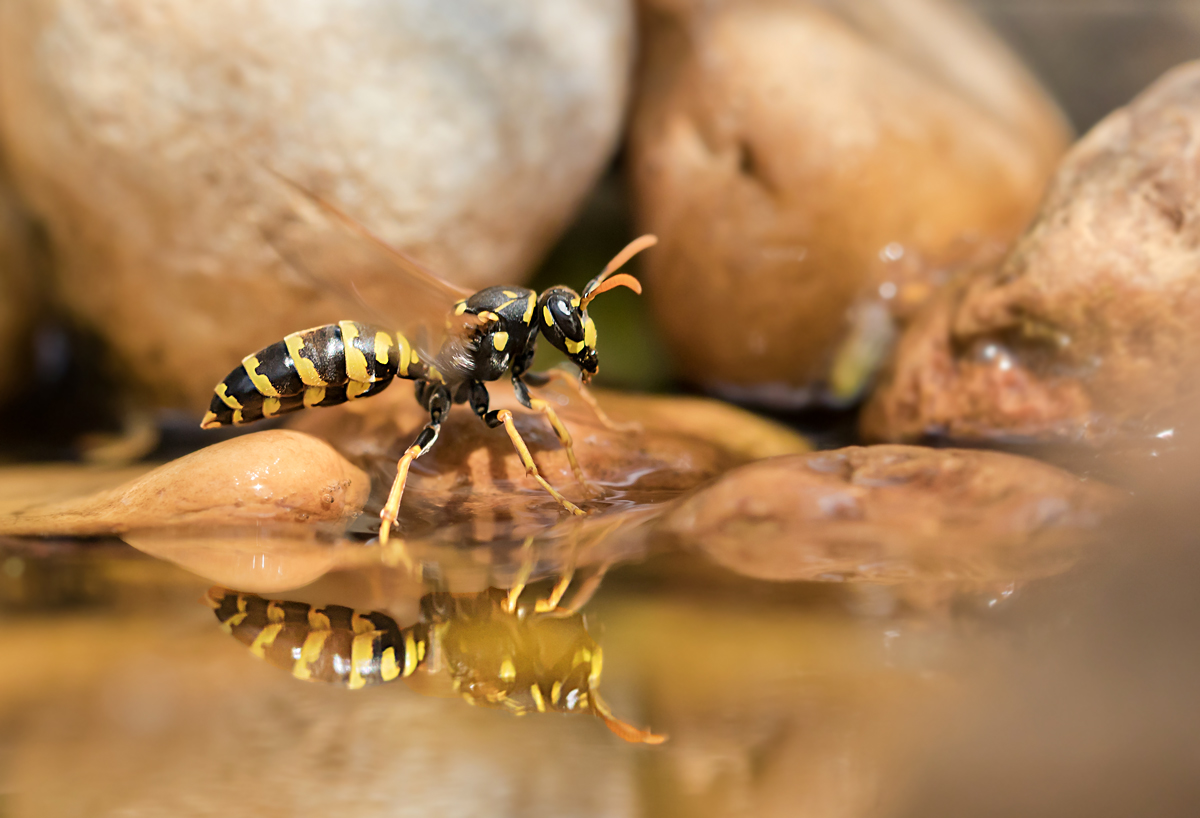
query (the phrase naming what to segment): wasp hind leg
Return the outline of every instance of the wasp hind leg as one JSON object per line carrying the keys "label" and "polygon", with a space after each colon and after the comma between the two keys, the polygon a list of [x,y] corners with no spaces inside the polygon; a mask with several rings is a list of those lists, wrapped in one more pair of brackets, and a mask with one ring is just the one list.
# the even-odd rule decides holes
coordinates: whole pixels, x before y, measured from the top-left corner
{"label": "wasp hind leg", "polygon": [[[446,387],[418,381],[416,391],[417,398],[429,410],[431,419],[398,461],[396,476],[392,484],[387,501],[380,513],[381,523],[379,538],[381,546],[389,546],[391,528],[395,524],[412,462],[429,451],[438,438],[441,423],[450,406],[450,396]],[[403,550],[401,541],[399,559],[411,568],[411,561]]]}
{"label": "wasp hind leg", "polygon": [[568,511],[577,516],[586,516],[585,512],[562,495],[541,476],[527,446],[514,424],[511,411],[505,409],[489,411],[489,395],[483,383],[476,381],[472,384],[469,400],[473,411],[491,428],[503,426],[526,470],[527,476],[531,477],[561,505]]}

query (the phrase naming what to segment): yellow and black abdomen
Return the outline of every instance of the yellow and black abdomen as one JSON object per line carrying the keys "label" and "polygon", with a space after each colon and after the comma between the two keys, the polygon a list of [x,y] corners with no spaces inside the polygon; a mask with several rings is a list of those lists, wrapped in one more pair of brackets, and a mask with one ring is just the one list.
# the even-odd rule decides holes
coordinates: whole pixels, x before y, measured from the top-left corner
{"label": "yellow and black abdomen", "polygon": [[205,600],[214,610],[221,627],[250,648],[251,652],[272,664],[290,671],[296,678],[337,684],[353,689],[388,682],[410,675],[424,663],[427,646],[427,628],[422,622],[402,630],[391,617],[379,612],[361,612],[335,604],[316,609],[306,603],[268,600],[255,595],[238,593],[215,586],[209,590]]}
{"label": "yellow and black abdomen", "polygon": [[405,337],[349,320],[296,332],[248,357],[217,386],[209,410],[201,425],[206,428],[245,423],[308,407],[331,406],[379,393],[396,377],[419,378],[426,369]]}

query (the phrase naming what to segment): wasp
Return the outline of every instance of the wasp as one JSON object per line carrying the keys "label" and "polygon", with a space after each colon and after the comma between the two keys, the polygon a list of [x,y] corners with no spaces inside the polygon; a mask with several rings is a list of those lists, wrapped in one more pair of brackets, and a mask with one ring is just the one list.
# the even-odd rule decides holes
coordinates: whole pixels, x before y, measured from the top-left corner
{"label": "wasp", "polygon": [[[565,378],[607,422],[584,386],[598,370],[597,329],[586,308],[598,295],[622,285],[640,294],[642,286],[631,274],[614,274],[636,254],[658,242],[648,234],[629,243],[580,293],[561,285],[540,293],[518,286],[494,286],[472,293],[449,283],[389,245],[327,201],[293,181],[280,180],[359,241],[358,246],[396,274],[399,321],[389,328],[348,320],[295,332],[247,357],[217,387],[201,428],[243,424],[308,407],[332,406],[378,394],[397,378],[415,381],[415,398],[429,414],[429,420],[400,458],[386,504],[381,511],[380,543],[386,545],[398,514],[411,463],[429,451],[452,404],[467,404],[489,428],[504,427],[528,474],[566,510],[579,516],[585,513],[553,487],[540,474],[507,409],[490,410],[487,384],[508,376],[520,405],[545,416],[565,450],[576,480],[588,486],[574,453],[571,434],[548,402],[530,395],[530,388],[544,386],[554,378]],[[530,372],[539,335],[562,352],[580,371],[579,381],[559,371]],[[311,268],[315,248],[277,239],[271,243],[294,268]]]}
{"label": "wasp", "polygon": [[472,594],[430,593],[421,598],[419,621],[403,629],[388,614],[333,605],[317,608],[301,602],[275,601],[214,586],[203,599],[214,611],[222,629],[249,647],[252,653],[306,681],[323,682],[354,689],[386,683],[422,672],[447,676],[453,691],[471,704],[500,709],[519,715],[535,712],[589,713],[601,718],[613,733],[630,742],[657,744],[666,739],[615,718],[598,691],[604,656],[575,607],[563,608],[543,600],[532,606],[519,603],[520,585],[509,591],[494,589]]}

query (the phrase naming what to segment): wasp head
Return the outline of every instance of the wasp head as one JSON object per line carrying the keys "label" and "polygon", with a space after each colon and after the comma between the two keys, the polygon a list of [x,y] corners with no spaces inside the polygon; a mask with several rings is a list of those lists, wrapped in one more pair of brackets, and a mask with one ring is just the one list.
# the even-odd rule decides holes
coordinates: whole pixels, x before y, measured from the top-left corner
{"label": "wasp head", "polygon": [[550,343],[563,352],[580,368],[582,380],[586,383],[598,370],[598,358],[596,350],[596,327],[586,311],[589,304],[597,295],[617,287],[625,286],[641,294],[640,282],[628,274],[611,275],[639,252],[657,243],[656,236],[644,235],[627,245],[584,290],[581,296],[568,287],[555,287],[544,292],[539,300],[538,318],[540,331]]}
{"label": "wasp head", "polygon": [[543,336],[580,368],[583,380],[588,381],[598,370],[598,358],[596,350],[596,327],[582,305],[582,297],[567,287],[556,287],[543,292],[538,304],[539,328]]}

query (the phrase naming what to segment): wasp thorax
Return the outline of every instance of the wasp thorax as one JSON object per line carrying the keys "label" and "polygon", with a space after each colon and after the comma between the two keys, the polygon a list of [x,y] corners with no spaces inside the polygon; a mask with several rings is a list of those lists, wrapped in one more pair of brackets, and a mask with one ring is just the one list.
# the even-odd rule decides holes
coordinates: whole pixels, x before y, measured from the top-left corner
{"label": "wasp thorax", "polygon": [[539,327],[544,337],[581,369],[585,379],[598,372],[598,359],[596,351],[596,332],[594,324],[581,305],[581,298],[577,293],[567,287],[557,287],[545,291],[539,299]]}

